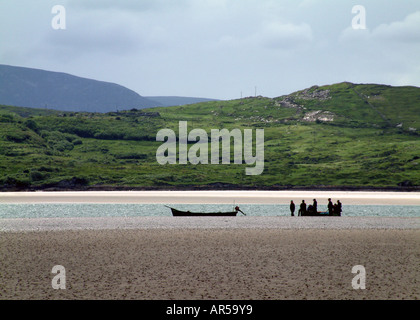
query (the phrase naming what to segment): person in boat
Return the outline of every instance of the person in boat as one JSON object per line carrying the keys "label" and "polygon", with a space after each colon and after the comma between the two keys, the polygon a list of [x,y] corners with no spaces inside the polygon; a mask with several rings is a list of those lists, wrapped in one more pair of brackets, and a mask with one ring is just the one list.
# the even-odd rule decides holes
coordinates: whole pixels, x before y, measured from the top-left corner
{"label": "person in boat", "polygon": [[338,205],[336,202],[333,207],[333,215],[336,216],[338,215]]}
{"label": "person in boat", "polygon": [[309,205],[307,209],[307,211],[308,215],[314,215],[314,209],[313,205]]}
{"label": "person in boat", "polygon": [[290,205],[291,216],[294,216],[295,209],[295,205],[292,199]]}
{"label": "person in boat", "polygon": [[301,205],[300,203],[299,216],[302,216],[306,214],[306,204],[304,200],[303,199]]}
{"label": "person in boat", "polygon": [[317,200],[315,199],[313,199],[313,206],[312,204],[314,212],[317,213]]}
{"label": "person in boat", "polygon": [[238,207],[240,206],[236,206],[235,209],[236,212],[238,212],[238,211],[242,213],[243,215],[247,215]]}
{"label": "person in boat", "polygon": [[328,211],[330,216],[331,216],[333,215],[333,211],[334,207],[332,202],[331,199],[332,198],[328,198]]}

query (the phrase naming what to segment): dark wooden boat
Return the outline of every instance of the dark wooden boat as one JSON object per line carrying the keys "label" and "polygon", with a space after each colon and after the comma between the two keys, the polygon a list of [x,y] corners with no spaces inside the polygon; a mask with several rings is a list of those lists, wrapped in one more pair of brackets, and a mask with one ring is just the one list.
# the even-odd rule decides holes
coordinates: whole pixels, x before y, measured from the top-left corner
{"label": "dark wooden boat", "polygon": [[[310,211],[307,211],[301,215],[304,216],[330,216],[328,211],[324,212],[322,212],[316,211],[318,212]],[[341,212],[340,214],[338,214],[334,212],[333,212],[332,216],[341,216]]]}
{"label": "dark wooden boat", "polygon": [[178,210],[174,208],[168,207],[171,209],[173,216],[218,216],[236,216],[238,212],[239,211],[225,212],[210,212],[206,213],[196,212],[184,211]]}
{"label": "dark wooden boat", "polygon": [[307,211],[301,215],[304,216],[329,216],[329,212],[328,211],[326,212],[314,212]]}

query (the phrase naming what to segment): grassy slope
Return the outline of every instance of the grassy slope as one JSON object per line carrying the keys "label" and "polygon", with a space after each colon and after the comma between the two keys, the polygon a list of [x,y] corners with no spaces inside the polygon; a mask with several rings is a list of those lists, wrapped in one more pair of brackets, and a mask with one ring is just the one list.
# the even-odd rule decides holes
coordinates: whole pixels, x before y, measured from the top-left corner
{"label": "grassy slope", "polygon": [[[62,187],[80,187],[84,185],[103,185],[141,187],[154,187],[199,186],[221,183],[257,188],[283,186],[317,186],[394,187],[407,180],[413,185],[420,186],[420,114],[420,89],[412,87],[396,87],[342,83],[294,93],[288,96],[271,99],[262,97],[228,101],[216,101],[178,107],[158,108],[142,111],[159,112],[161,117],[145,117],[140,111],[104,114],[66,113],[42,110],[8,107],[0,107],[0,184],[7,188],[35,186],[57,186],[59,182],[73,179],[73,186],[61,182]],[[188,121],[188,129],[201,128],[210,134],[210,129],[261,128],[265,129],[265,171],[257,176],[245,176],[245,165],[159,165],[156,160],[156,150],[162,143],[155,141],[157,131],[164,128],[178,130],[178,121]],[[316,110],[328,111],[334,114],[334,122],[307,122],[301,120],[305,115]],[[307,99],[310,94],[329,89],[328,99]],[[298,107],[286,107],[280,103],[287,98]]]}

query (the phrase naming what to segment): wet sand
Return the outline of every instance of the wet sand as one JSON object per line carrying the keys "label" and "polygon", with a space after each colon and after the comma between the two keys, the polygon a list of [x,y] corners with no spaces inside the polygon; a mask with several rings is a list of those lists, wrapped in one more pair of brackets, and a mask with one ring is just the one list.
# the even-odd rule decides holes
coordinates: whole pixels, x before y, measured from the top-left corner
{"label": "wet sand", "polygon": [[0,203],[164,203],[178,204],[183,203],[204,203],[211,204],[215,203],[238,204],[289,204],[291,199],[300,202],[304,199],[308,202],[315,198],[321,203],[327,203],[327,198],[332,198],[334,202],[338,200],[349,205],[367,204],[374,205],[420,205],[420,192],[369,192],[347,191],[86,191],[82,192],[0,192]]}
{"label": "wet sand", "polygon": [[79,230],[120,230],[143,229],[167,229],[171,230],[182,229],[188,230],[193,229],[258,229],[262,230],[267,229],[291,229],[295,230],[306,229],[335,229],[339,230],[352,229],[359,229],[363,230],[376,229],[396,230],[399,229],[416,229],[420,230],[420,218],[416,217],[299,217],[284,216],[256,217],[251,216],[225,217],[176,217],[166,216],[164,217],[83,217],[61,218],[6,218],[0,219],[0,232],[52,231]]}
{"label": "wet sand", "polygon": [[[365,299],[385,300],[420,299],[420,229],[351,229],[323,228],[307,229],[291,228],[287,229],[275,228],[150,228],[146,229],[111,229],[9,232],[0,232],[0,299],[127,299],[146,300],[163,299],[190,300],[229,299],[251,300],[312,299],[316,300]],[[60,264],[66,269],[66,290],[52,289],[52,267]],[[353,289],[352,284],[353,275],[352,268],[356,265],[363,265],[366,271],[366,289]]]}

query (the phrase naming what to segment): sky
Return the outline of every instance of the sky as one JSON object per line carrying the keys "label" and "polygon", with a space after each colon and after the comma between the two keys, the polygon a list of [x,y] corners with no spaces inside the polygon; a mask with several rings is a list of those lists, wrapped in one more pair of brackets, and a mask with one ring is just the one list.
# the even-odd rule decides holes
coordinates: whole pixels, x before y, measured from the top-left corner
{"label": "sky", "polygon": [[[187,96],[226,100],[256,95],[276,97],[316,85],[324,85],[347,81],[357,83],[376,83],[399,86],[405,85],[420,86],[420,0],[181,0],[0,0],[0,64],[19,66],[69,73],[81,77],[117,83],[135,91],[143,96]],[[52,12],[54,5],[60,5],[66,10]]]}

